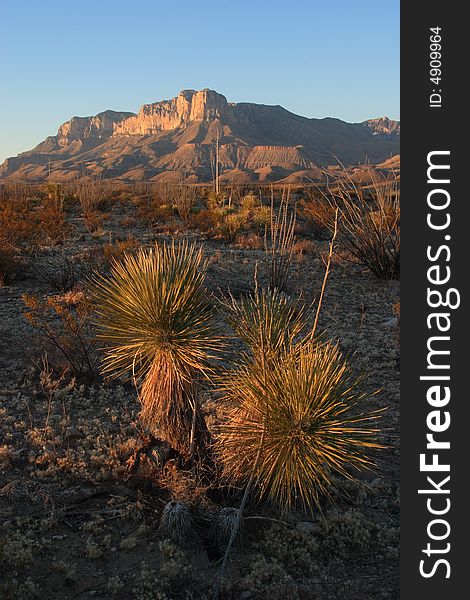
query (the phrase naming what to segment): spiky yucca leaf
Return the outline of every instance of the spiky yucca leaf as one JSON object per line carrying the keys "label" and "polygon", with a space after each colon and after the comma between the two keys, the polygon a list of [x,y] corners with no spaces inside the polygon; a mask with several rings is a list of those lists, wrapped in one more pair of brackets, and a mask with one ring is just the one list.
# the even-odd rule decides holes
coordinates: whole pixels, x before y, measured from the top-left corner
{"label": "spiky yucca leaf", "polygon": [[109,276],[95,275],[92,287],[97,316],[98,337],[106,343],[103,372],[112,376],[131,375],[140,383],[141,416],[148,427],[158,427],[160,434],[182,451],[188,448],[192,416],[196,401],[199,376],[207,372],[208,363],[219,343],[214,327],[212,312],[207,302],[204,281],[206,264],[201,250],[184,242],[141,250],[137,255],[125,255],[123,260],[113,262]]}
{"label": "spiky yucca leaf", "polygon": [[252,359],[259,360],[264,356],[268,360],[291,345],[305,327],[304,310],[290,299],[287,295],[277,289],[264,288],[255,290],[252,294],[238,300],[231,297],[225,306],[228,311],[228,317],[231,327],[248,346]]}
{"label": "spiky yucca leaf", "polygon": [[259,495],[271,499],[286,511],[297,499],[310,509],[318,504],[320,495],[328,493],[332,474],[337,473],[351,478],[351,468],[358,470],[371,467],[373,463],[367,454],[371,449],[379,447],[375,439],[374,422],[378,413],[364,411],[361,407],[364,397],[357,389],[357,382],[351,377],[347,365],[336,346],[329,342],[296,345],[263,365],[258,362],[245,365],[233,375],[228,386],[228,399],[239,402],[231,415],[231,419],[220,427],[217,448],[228,477],[240,481],[248,481],[253,471]]}

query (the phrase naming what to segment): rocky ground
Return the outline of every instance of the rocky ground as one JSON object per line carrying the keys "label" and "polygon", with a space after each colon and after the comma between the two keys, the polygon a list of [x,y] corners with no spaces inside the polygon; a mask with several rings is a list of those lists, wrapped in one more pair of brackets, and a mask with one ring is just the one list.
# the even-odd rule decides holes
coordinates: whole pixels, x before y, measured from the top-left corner
{"label": "rocky ground", "polygon": [[[89,263],[103,267],[103,246],[132,235],[137,244],[151,244],[154,239],[187,238],[202,244],[209,259],[208,286],[216,295],[231,288],[235,295],[252,288],[255,264],[261,286],[266,280],[264,251],[258,240],[240,236],[232,243],[190,229],[177,219],[152,227],[129,215],[132,205],[123,201],[111,204],[99,226],[90,232],[76,207],[67,211],[67,222],[74,226],[61,245],[42,245],[30,254],[18,277],[0,289],[0,598],[74,599],[92,597],[172,600],[210,597],[221,559],[210,538],[210,527],[221,507],[238,506],[239,497],[205,487],[170,464],[162,476],[152,462],[144,459],[136,472],[130,473],[126,461],[142,443],[135,390],[130,384],[71,376],[70,370],[61,377],[61,357],[24,315],[23,295],[67,298],[66,291],[58,289],[57,275],[67,256],[77,267],[79,280],[87,275]],[[253,503],[246,510],[243,534],[233,554],[228,575],[221,585],[220,598],[321,599],[361,600],[399,597],[398,549],[399,543],[399,336],[393,308],[399,297],[398,281],[380,281],[363,267],[335,255],[319,326],[336,339],[355,373],[367,375],[362,385],[374,407],[383,408],[380,441],[387,447],[376,454],[377,468],[354,483],[338,479],[330,499],[312,516],[296,510],[281,518],[269,507]],[[328,242],[313,238],[304,224],[298,231],[298,238],[310,241],[297,247],[289,279],[293,296],[301,293],[306,304],[318,298],[324,271],[323,259]],[[162,538],[157,529],[163,507],[171,499],[189,504],[199,539],[192,547],[181,547]],[[209,424],[218,418],[217,394],[208,389],[205,407]],[[238,349],[232,346],[223,359],[229,364]]]}

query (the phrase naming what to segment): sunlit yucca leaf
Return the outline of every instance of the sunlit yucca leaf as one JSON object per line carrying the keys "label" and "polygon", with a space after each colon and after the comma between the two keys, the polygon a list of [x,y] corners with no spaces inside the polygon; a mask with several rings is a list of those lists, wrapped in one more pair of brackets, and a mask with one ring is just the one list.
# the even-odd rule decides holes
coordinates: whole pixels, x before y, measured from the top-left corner
{"label": "sunlit yucca leaf", "polygon": [[208,363],[220,343],[215,333],[212,311],[207,301],[204,281],[206,264],[201,250],[184,242],[141,250],[135,255],[125,255],[124,259],[113,263],[109,276],[95,275],[92,286],[97,318],[98,337],[106,344],[103,372],[111,376],[131,375],[140,384],[141,416],[147,426],[158,429],[161,436],[183,451],[188,448],[193,408],[196,402],[199,376],[207,373]]}
{"label": "sunlit yucca leaf", "polygon": [[260,360],[264,357],[268,360],[291,345],[305,327],[304,310],[290,299],[287,295],[277,289],[264,288],[255,290],[252,294],[238,300],[232,298],[224,305],[228,311],[228,317],[231,327],[245,343],[253,359]]}
{"label": "sunlit yucca leaf", "polygon": [[328,495],[333,473],[351,477],[353,470],[368,469],[373,463],[368,451],[379,447],[376,441],[374,423],[378,416],[377,412],[366,411],[361,407],[366,398],[357,390],[357,381],[351,377],[347,365],[336,346],[329,342],[296,345],[274,357],[263,365],[258,361],[240,368],[231,378],[227,386],[227,398],[236,404],[229,421],[221,425],[217,442],[218,451],[228,478],[247,483],[253,470],[259,495],[270,499],[286,510],[298,500],[310,509],[317,505],[322,494]]}

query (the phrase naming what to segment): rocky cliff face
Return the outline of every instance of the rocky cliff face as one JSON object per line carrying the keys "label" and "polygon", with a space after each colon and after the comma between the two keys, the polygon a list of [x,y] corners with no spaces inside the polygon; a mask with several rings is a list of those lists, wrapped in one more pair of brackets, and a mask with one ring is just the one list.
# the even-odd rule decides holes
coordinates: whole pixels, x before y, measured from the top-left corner
{"label": "rocky cliff face", "polygon": [[82,141],[89,138],[108,138],[113,134],[115,126],[133,115],[133,113],[127,112],[117,112],[108,110],[91,117],[74,117],[60,126],[57,135],[57,142],[59,146],[63,147],[77,140]]}
{"label": "rocky cliff face", "polygon": [[400,124],[385,117],[351,125],[335,118],[310,119],[293,114],[281,107],[243,103],[228,103],[224,96],[212,90],[199,90],[184,90],[175,98],[142,106],[138,113],[106,111],[90,117],[74,117],[60,126],[57,135],[49,137],[32,150],[6,160],[0,167],[0,178],[46,179],[49,175],[55,180],[80,176],[85,173],[102,177],[119,177],[125,179],[156,179],[183,172],[191,181],[206,181],[212,179],[214,168],[214,139],[219,136],[219,165],[222,179],[239,182],[284,180],[294,181],[298,174],[301,181],[318,176],[319,168],[337,164],[338,158],[345,166],[364,162],[379,163],[399,153]]}
{"label": "rocky cliff face", "polygon": [[114,128],[114,134],[141,135],[152,135],[178,128],[190,121],[208,121],[226,118],[228,110],[228,104],[225,97],[211,90],[206,89],[201,91],[187,90],[182,91],[176,98],[142,106],[138,114],[130,117],[116,124]]}

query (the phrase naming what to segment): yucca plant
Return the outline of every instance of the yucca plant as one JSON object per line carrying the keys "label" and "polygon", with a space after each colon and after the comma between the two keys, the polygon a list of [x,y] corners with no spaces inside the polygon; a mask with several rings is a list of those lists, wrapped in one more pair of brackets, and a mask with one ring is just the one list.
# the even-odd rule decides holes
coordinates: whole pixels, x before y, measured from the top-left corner
{"label": "yucca plant", "polygon": [[158,533],[163,539],[167,539],[182,546],[192,546],[196,544],[198,540],[193,518],[190,508],[186,503],[178,501],[170,501],[164,507],[161,517],[158,529]]}
{"label": "yucca plant", "polygon": [[145,426],[167,441],[185,456],[204,451],[208,438],[203,415],[199,409],[198,398],[202,380],[210,371],[208,366],[220,343],[215,328],[213,316],[204,285],[206,264],[201,249],[184,242],[144,249],[133,255],[125,255],[123,259],[112,264],[109,276],[95,275],[92,286],[97,316],[98,336],[106,345],[102,372],[112,376],[131,375],[138,387],[141,406],[141,417]]}
{"label": "yucca plant", "polygon": [[358,389],[358,382],[352,376],[336,345],[329,342],[306,342],[291,345],[263,362],[256,361],[243,365],[227,381],[227,398],[235,405],[227,422],[221,425],[217,443],[219,455],[230,479],[247,482],[253,477],[259,497],[269,499],[286,511],[299,500],[308,510],[317,506],[322,495],[328,495],[333,475],[338,473],[351,479],[354,470],[370,468],[373,463],[368,454],[371,449],[379,447],[375,439],[377,413],[363,409],[364,396]]}

